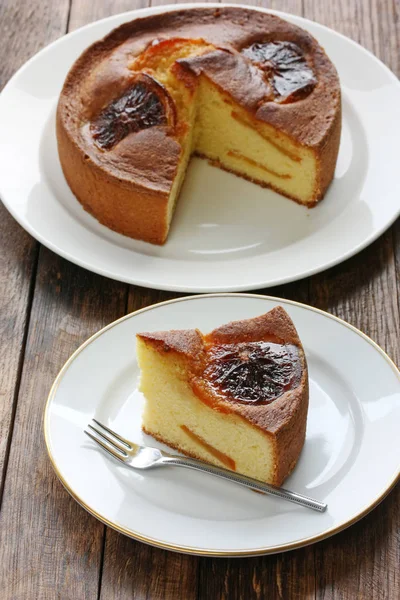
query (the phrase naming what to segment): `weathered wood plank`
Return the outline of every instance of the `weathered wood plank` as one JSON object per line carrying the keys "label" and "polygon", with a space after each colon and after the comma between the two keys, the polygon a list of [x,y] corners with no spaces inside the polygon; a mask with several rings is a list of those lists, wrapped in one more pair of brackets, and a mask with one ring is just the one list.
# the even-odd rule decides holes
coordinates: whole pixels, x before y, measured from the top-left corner
{"label": "weathered wood plank", "polygon": [[315,596],[314,553],[312,547],[289,553],[256,558],[236,559],[215,559],[207,558],[201,559],[200,566],[199,591],[199,600],[208,600],[209,598],[221,600],[313,600]]}
{"label": "weathered wood plank", "polygon": [[2,584],[2,597],[6,600],[25,600],[30,597],[48,600],[92,599],[97,597],[102,542],[104,527],[84,511],[66,492],[58,481],[47,457],[42,431],[43,409],[52,381],[67,358],[87,337],[103,326],[124,313],[126,298],[126,286],[94,275],[67,262],[46,250],[41,250],[22,376],[0,518],[0,580]]}
{"label": "weathered wood plank", "polygon": [[182,293],[169,292],[154,290],[136,286],[129,286],[129,292],[127,310],[128,313],[138,310],[147,306],[176,298],[186,296]]}
{"label": "weathered wood plank", "polygon": [[[174,2],[172,2],[168,0],[150,0],[150,5],[153,6],[158,6],[165,5],[174,4],[178,5],[184,3],[189,3],[185,1],[187,0],[178,0]],[[193,0],[193,3],[200,2],[209,2],[207,1],[213,2],[217,2],[221,0]]]}
{"label": "weathered wood plank", "polygon": [[165,551],[137,542],[119,534],[107,528],[106,541],[106,549],[103,569],[100,600],[141,600],[145,598],[153,600],[195,600],[197,596],[197,582],[198,558]]}
{"label": "weathered wood plank", "polygon": [[[396,280],[397,298],[397,304],[399,314],[400,312],[400,222],[399,218],[393,227],[393,238],[395,257]],[[395,363],[399,366],[399,362]]]}
{"label": "weathered wood plank", "polygon": [[12,0],[3,0],[0,4],[0,28],[1,32],[0,43],[0,50],[2,58],[0,65],[0,84],[2,88],[16,70],[32,56],[42,48],[65,33],[69,9],[69,0],[61,0],[55,3],[48,0],[20,0],[16,3]]}
{"label": "weathered wood plank", "polygon": [[397,290],[396,285],[395,262],[392,231],[390,229],[386,234],[359,255],[328,271],[312,278],[310,285],[310,300],[316,306],[333,313],[351,323],[363,331],[381,345],[396,363],[400,363],[399,335],[400,331]]}
{"label": "weathered wood plank", "polygon": [[264,8],[301,16],[302,14],[302,0],[269,0],[252,0],[247,2],[241,2],[241,0],[232,0],[231,4],[245,4],[251,6]]}
{"label": "weathered wood plank", "polygon": [[[365,598],[372,599],[392,598],[400,596],[400,583],[398,571],[400,556],[397,538],[400,519],[399,501],[400,493],[398,488],[368,517],[345,532],[316,546],[317,599],[338,600],[344,598]],[[393,230],[389,231],[363,253],[330,270],[310,280],[310,302],[343,318],[363,330],[382,346],[399,365],[400,359],[399,337],[400,331],[398,293],[393,245]],[[332,27],[354,39],[375,53],[395,71],[399,71],[399,32],[396,24],[395,5],[390,2],[336,1],[322,4],[305,0],[305,15]]]}
{"label": "weathered wood plank", "polygon": [[0,287],[1,291],[0,300],[0,507],[7,457],[12,434],[13,412],[15,408],[17,390],[24,353],[24,343],[27,324],[29,317],[31,294],[30,292],[35,274],[35,267],[37,252],[37,245],[13,220],[5,208],[0,206],[0,251],[2,258],[0,266]]}
{"label": "weathered wood plank", "polygon": [[[13,412],[15,408],[16,397],[24,351],[24,342],[29,315],[31,296],[30,292],[34,278],[37,259],[38,244],[14,220],[1,203],[0,205],[0,396],[0,506],[8,453],[12,432]],[[0,62],[0,89],[4,86],[17,69],[29,58],[45,45],[61,35],[65,30],[69,5],[68,0],[63,0],[55,4],[48,0],[44,1],[34,0],[29,2],[21,0],[17,3],[7,0],[0,3],[0,54],[3,58]]]}
{"label": "weathered wood plank", "polygon": [[132,1],[128,0],[114,0],[111,2],[108,0],[94,0],[90,2],[86,2],[79,0],[72,0],[69,29],[71,31],[86,24],[105,18],[112,15],[146,7],[150,3],[146,0],[136,0]]}

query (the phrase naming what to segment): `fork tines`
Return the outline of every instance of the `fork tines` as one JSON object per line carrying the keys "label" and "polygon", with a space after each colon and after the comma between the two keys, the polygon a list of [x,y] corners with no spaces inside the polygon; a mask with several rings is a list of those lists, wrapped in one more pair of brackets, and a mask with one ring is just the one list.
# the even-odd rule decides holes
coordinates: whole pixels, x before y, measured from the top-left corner
{"label": "fork tines", "polygon": [[92,420],[95,425],[89,424],[84,432],[94,441],[115,458],[119,460],[123,461],[129,456],[127,451],[132,450],[132,447],[126,439],[117,434],[94,418]]}

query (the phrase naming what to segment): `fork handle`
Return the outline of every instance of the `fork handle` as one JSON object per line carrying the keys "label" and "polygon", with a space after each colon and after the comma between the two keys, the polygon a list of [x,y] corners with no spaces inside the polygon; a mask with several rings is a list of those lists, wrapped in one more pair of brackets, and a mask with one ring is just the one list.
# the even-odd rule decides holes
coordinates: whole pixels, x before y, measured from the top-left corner
{"label": "fork handle", "polygon": [[303,495],[259,481],[244,475],[239,474],[221,467],[210,465],[198,460],[184,457],[172,456],[164,456],[161,461],[162,464],[182,467],[211,474],[226,480],[234,482],[246,487],[268,495],[275,496],[313,510],[320,512],[324,512],[328,505]]}

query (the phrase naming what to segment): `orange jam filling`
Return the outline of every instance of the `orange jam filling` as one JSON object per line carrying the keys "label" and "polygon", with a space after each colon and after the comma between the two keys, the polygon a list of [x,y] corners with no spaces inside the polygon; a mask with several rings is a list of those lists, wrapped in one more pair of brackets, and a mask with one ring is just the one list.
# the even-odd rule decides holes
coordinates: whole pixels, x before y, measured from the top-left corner
{"label": "orange jam filling", "polygon": [[218,450],[204,440],[196,434],[190,430],[187,426],[181,424],[181,429],[195,442],[201,446],[218,460],[231,470],[236,470],[236,465],[234,460],[227,455]]}

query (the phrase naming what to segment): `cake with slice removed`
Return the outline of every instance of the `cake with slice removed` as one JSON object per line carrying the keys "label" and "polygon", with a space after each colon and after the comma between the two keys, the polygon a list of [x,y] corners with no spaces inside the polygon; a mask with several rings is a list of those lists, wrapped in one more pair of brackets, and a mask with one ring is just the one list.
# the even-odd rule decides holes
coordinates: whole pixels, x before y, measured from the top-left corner
{"label": "cake with slice removed", "polygon": [[308,405],[308,370],[303,348],[293,323],[284,309],[278,306],[262,316],[246,320],[232,322],[204,335],[198,330],[177,330],[137,334],[137,355],[141,373],[141,389],[146,399],[143,417],[143,431],[158,440],[185,454],[279,486],[290,473],[296,464],[305,440]]}
{"label": "cake with slice removed", "polygon": [[157,244],[165,243],[190,157],[196,155],[208,159],[211,163],[265,187],[269,187],[309,208],[322,199],[334,175],[341,130],[341,93],[336,69],[316,40],[306,31],[274,15],[256,10],[222,6],[175,10],[156,14],[124,24],[85,50],[69,72],[59,98],[56,120],[59,157],[68,184],[83,207],[109,228],[128,236]]}

